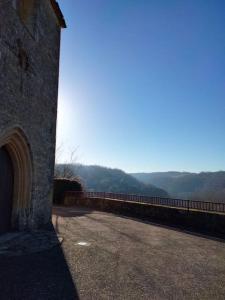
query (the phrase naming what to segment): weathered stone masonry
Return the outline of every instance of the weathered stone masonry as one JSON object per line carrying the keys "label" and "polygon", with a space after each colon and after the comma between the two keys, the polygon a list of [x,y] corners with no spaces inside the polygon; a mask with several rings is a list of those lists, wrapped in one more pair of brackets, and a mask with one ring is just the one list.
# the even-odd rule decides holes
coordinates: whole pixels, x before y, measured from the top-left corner
{"label": "weathered stone masonry", "polygon": [[65,22],[56,1],[46,0],[0,0],[0,148],[4,146],[10,154],[14,167],[14,194],[13,199],[12,222],[13,227],[21,229],[27,228],[31,229],[39,227],[49,222],[51,217],[52,185],[54,168],[57,104],[60,37],[61,27],[65,27]]}

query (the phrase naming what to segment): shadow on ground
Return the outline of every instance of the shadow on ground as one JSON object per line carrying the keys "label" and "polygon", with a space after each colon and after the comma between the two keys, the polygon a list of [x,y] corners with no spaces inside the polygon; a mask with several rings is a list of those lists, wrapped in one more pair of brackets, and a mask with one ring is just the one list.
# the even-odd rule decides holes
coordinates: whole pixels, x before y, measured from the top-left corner
{"label": "shadow on ground", "polygon": [[[143,223],[179,232],[183,232],[190,235],[202,237],[207,239],[216,240],[221,240],[219,241],[225,243],[225,237],[223,234],[215,233],[211,233],[207,231],[199,230],[195,230],[191,227],[187,227],[176,225],[170,224],[167,222],[157,221],[149,219],[147,217],[135,216],[131,215],[133,214],[124,214],[117,212],[112,212],[112,214],[116,215],[119,217],[132,220]],[[61,206],[55,206],[53,209],[53,213],[55,216],[54,227],[55,225],[56,232],[58,232],[58,221],[60,217],[63,218],[72,218],[81,216],[86,215],[89,219],[93,218],[91,216],[92,212],[98,213],[98,209],[94,210],[88,207],[76,206],[65,207]],[[110,213],[109,211],[99,210],[99,213]]]}
{"label": "shadow on ground", "polygon": [[225,271],[225,252],[224,243],[211,237],[173,227],[113,213],[102,212],[74,206],[60,209],[53,209],[53,220],[57,221],[58,228],[64,239],[63,248],[70,266],[71,273],[76,282],[77,288],[81,299],[147,299],[158,299],[162,300],[171,299],[225,299],[224,277]]}
{"label": "shadow on ground", "polygon": [[53,215],[54,215],[66,218],[75,217],[84,215],[89,214],[94,210],[91,209],[86,207],[74,206],[54,206],[52,211]]}
{"label": "shadow on ground", "polygon": [[60,226],[60,222],[62,222],[63,218],[72,218],[86,215],[92,213],[92,210],[89,208],[73,206],[67,207],[69,206],[54,206],[52,210],[52,219],[53,225],[57,234],[61,233],[60,232],[59,228]]}
{"label": "shadow on ground", "polygon": [[0,300],[6,300],[13,299],[17,300],[27,299],[25,300],[39,299],[43,300],[48,299],[64,300],[75,299],[79,299],[76,287],[73,281],[62,249],[60,243],[54,247],[48,250],[40,252],[17,256],[0,255]]}
{"label": "shadow on ground", "polygon": [[190,228],[182,226],[169,224],[166,222],[164,223],[159,221],[157,222],[153,220],[149,220],[146,218],[140,218],[131,216],[119,215],[119,216],[123,218],[137,221],[143,223],[155,226],[166,229],[172,230],[178,232],[182,232],[186,234],[204,238],[216,241],[221,241],[219,242],[225,243],[225,236],[222,234],[211,233],[207,231],[199,230],[194,230],[191,226]]}

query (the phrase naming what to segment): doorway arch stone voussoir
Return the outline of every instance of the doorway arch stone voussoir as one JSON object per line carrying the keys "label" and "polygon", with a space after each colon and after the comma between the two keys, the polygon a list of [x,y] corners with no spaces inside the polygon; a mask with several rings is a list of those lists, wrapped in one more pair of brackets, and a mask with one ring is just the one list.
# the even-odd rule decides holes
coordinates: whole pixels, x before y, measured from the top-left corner
{"label": "doorway arch stone voussoir", "polygon": [[12,228],[20,227],[16,229],[21,229],[21,227],[25,227],[29,217],[29,213],[31,210],[31,204],[32,182],[32,160],[30,148],[25,134],[21,128],[17,127],[9,130],[4,133],[0,138],[0,148],[4,146],[4,147],[8,152],[12,161],[14,172],[14,184],[13,197],[12,220]]}

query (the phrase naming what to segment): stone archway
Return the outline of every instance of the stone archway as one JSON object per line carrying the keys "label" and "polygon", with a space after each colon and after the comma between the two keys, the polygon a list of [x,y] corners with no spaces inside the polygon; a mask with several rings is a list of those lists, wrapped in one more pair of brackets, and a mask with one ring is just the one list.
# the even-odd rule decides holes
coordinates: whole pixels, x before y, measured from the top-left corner
{"label": "stone archway", "polygon": [[14,175],[13,183],[13,192],[12,215],[12,219],[11,221],[12,227],[21,227],[27,224],[27,214],[30,210],[31,206],[32,178],[32,164],[30,148],[25,135],[21,128],[13,128],[5,133],[0,139],[0,148],[4,147],[8,153],[12,162]]}

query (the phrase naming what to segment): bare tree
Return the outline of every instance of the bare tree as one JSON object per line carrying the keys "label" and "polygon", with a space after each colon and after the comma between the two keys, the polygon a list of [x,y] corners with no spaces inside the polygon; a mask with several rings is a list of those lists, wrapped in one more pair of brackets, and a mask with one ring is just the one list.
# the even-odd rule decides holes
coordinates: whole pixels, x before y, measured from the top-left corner
{"label": "bare tree", "polygon": [[56,153],[55,172],[55,178],[62,178],[73,179],[77,179],[76,170],[78,166],[77,164],[77,160],[78,158],[77,153],[78,147],[71,151],[69,160],[65,160],[64,162],[60,163],[60,158],[62,155],[64,151],[64,147],[62,143],[61,145],[56,148]]}

